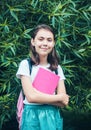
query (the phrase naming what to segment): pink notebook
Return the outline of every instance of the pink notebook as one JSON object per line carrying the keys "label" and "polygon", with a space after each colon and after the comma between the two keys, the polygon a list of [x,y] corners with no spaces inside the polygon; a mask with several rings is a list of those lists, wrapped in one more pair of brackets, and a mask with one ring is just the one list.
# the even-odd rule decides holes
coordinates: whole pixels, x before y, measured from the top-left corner
{"label": "pink notebook", "polygon": [[34,88],[35,88],[41,92],[49,94],[53,94],[54,93],[58,83],[60,77],[54,73],[48,70],[41,68],[39,68],[38,72],[33,82],[33,84]]}

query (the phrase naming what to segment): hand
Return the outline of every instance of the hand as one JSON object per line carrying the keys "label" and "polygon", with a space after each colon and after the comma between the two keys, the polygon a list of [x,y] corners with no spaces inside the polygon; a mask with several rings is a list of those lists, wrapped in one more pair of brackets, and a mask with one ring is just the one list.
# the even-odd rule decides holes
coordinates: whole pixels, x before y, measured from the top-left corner
{"label": "hand", "polygon": [[60,99],[59,103],[63,104],[63,106],[64,106],[68,105],[69,99],[69,95],[65,94],[66,93],[61,93],[60,95]]}

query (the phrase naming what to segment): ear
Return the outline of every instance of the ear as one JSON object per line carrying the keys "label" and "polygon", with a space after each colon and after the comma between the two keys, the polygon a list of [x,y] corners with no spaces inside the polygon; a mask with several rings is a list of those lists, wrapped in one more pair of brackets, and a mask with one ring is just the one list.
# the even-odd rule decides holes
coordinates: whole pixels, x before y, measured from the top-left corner
{"label": "ear", "polygon": [[32,37],[31,42],[32,46],[35,46],[35,43],[33,38]]}

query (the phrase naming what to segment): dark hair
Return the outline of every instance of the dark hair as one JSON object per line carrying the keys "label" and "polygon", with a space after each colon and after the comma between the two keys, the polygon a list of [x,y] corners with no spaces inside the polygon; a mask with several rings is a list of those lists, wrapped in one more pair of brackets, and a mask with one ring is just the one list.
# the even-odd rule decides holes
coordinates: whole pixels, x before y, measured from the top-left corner
{"label": "dark hair", "polygon": [[[49,64],[50,64],[49,70],[50,68],[52,71],[57,69],[59,60],[58,56],[56,52],[55,47],[54,47],[48,56],[48,60],[47,58]],[[33,38],[35,38],[37,34],[40,29],[44,29],[49,31],[52,32],[52,33],[54,37],[55,40],[55,35],[53,29],[49,26],[45,24],[40,24],[42,25],[39,25],[35,28],[34,29],[32,33],[31,38],[35,39]],[[37,65],[40,63],[40,59],[38,54],[35,50],[35,48],[36,47],[32,46],[32,44],[30,44],[31,56],[31,58],[34,64]]]}

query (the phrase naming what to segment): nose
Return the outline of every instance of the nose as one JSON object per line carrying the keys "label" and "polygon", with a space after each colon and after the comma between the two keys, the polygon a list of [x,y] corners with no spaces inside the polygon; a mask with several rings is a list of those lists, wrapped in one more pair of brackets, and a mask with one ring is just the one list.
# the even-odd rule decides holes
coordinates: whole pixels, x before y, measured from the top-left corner
{"label": "nose", "polygon": [[46,38],[43,42],[43,45],[46,46],[47,46],[47,43],[48,45]]}

